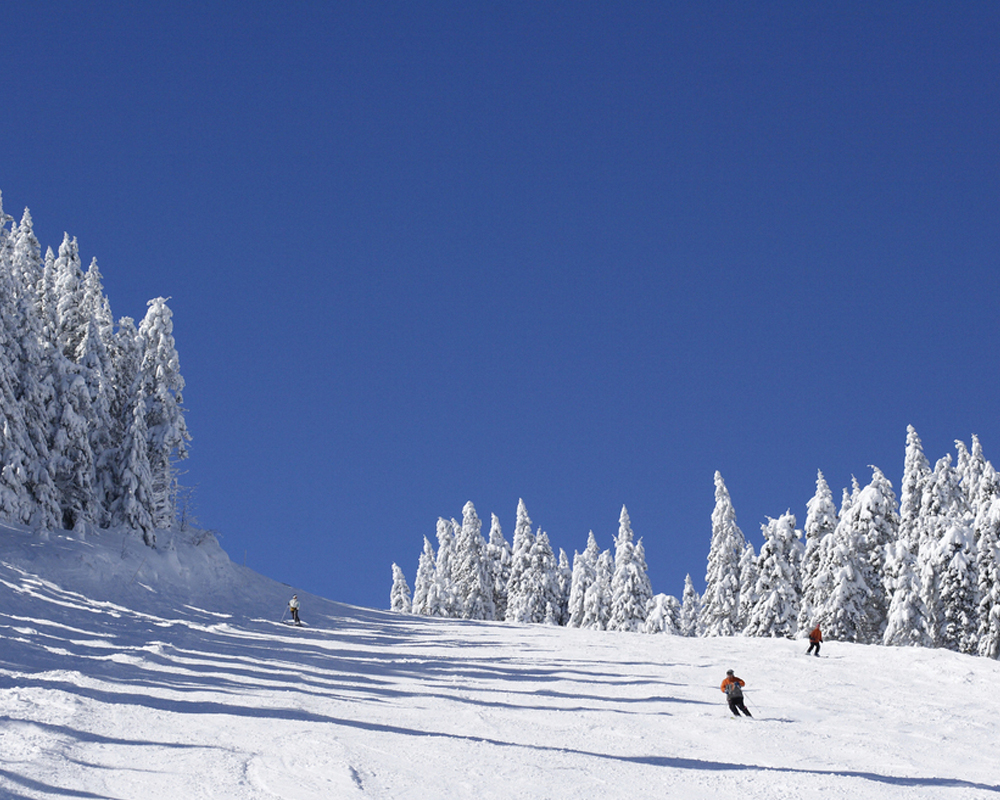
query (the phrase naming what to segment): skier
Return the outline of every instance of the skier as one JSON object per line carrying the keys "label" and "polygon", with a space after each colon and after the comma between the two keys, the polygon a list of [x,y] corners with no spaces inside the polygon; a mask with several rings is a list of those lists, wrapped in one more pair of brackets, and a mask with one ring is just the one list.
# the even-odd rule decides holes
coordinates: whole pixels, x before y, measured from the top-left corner
{"label": "skier", "polygon": [[291,611],[291,615],[295,625],[300,626],[302,624],[299,618],[299,602],[296,594],[294,595],[289,602],[289,610]]}
{"label": "skier", "polygon": [[731,669],[727,671],[727,676],[723,681],[721,685],[721,689],[727,696],[729,707],[736,718],[740,716],[739,711],[742,711],[745,716],[750,717],[752,716],[744,704],[742,688],[746,683],[742,680],[734,675],[734,671]]}
{"label": "skier", "polygon": [[808,655],[812,654],[815,648],[815,654],[818,658],[820,654],[820,648],[822,640],[822,634],[818,623],[809,635],[810,644],[806,654]]}

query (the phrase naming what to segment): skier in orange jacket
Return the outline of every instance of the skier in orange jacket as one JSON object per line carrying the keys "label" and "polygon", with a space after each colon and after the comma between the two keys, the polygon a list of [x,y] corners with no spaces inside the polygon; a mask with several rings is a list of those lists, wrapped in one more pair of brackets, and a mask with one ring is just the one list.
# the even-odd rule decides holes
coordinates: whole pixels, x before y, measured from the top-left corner
{"label": "skier in orange jacket", "polygon": [[820,654],[820,648],[822,640],[822,634],[819,625],[816,625],[809,635],[810,645],[807,651],[807,655],[812,654],[815,648],[815,654],[818,658]]}
{"label": "skier in orange jacket", "polygon": [[721,689],[727,696],[729,707],[735,717],[740,717],[739,710],[748,717],[752,716],[744,704],[742,688],[746,683],[742,680],[734,675],[734,671],[731,669],[727,671],[727,676],[723,681],[721,685]]}

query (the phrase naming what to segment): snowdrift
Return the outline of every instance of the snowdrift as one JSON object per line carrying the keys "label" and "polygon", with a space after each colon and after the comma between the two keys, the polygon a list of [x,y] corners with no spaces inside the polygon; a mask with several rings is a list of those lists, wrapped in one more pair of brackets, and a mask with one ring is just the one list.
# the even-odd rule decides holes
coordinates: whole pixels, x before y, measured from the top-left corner
{"label": "snowdrift", "polygon": [[[0,797],[9,798],[420,798],[880,798],[997,798],[1000,794],[1000,768],[991,747],[1000,731],[996,695],[1000,663],[948,652],[826,643],[821,659],[807,657],[801,641],[738,638],[701,639],[432,619],[350,607],[311,596],[232,564],[212,536],[180,535],[152,551],[125,534],[38,537],[0,525]],[[718,686],[730,666],[747,682],[747,700],[755,719],[732,719]],[[282,613],[293,590],[302,598],[305,629],[281,624]]]}

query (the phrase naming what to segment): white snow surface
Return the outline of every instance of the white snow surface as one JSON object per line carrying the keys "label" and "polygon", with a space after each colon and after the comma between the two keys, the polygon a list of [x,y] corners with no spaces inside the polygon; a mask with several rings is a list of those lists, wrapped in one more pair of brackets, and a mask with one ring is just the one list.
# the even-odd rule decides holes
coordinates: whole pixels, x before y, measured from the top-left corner
{"label": "white snow surface", "polygon": [[[705,639],[434,619],[347,606],[307,594],[231,563],[214,538],[160,537],[157,551],[121,534],[36,537],[26,531],[0,526],[0,798],[115,798],[119,799],[232,798],[319,800],[362,798],[769,798],[997,798],[1000,794],[998,662],[941,651],[826,643],[820,659],[805,656],[803,641],[742,638]],[[718,685],[730,667],[744,680],[753,719],[732,719]],[[281,624],[282,614],[293,591],[302,602],[303,629]]]}

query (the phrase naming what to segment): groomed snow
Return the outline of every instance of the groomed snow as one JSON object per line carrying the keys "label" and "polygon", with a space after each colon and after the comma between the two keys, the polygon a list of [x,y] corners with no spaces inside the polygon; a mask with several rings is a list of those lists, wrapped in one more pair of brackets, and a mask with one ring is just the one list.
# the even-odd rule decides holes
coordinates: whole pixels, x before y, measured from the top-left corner
{"label": "groomed snow", "polygon": [[[0,526],[0,796],[6,798],[264,798],[336,800],[352,798],[768,798],[994,798],[1000,795],[1000,768],[996,753],[1000,663],[939,651],[825,643],[822,659],[806,657],[803,642],[740,638],[701,639],[430,619],[345,606],[299,592],[305,629],[279,622],[292,589],[231,563],[211,536],[197,544],[185,537],[154,552],[123,535],[38,539],[23,531]],[[745,680],[753,720],[731,718],[718,686],[730,666]]]}

